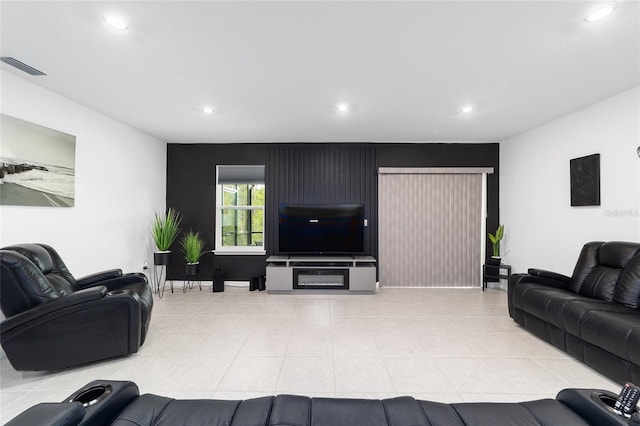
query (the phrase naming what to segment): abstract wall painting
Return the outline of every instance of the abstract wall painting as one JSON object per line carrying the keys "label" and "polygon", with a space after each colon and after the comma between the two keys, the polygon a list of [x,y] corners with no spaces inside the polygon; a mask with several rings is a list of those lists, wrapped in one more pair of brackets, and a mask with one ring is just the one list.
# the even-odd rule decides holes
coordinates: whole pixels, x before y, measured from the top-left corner
{"label": "abstract wall painting", "polygon": [[595,154],[584,157],[576,158],[570,160],[570,179],[571,201],[571,206],[599,206],[601,201],[600,198],[600,154]]}
{"label": "abstract wall painting", "polygon": [[75,155],[76,137],[71,135],[4,114],[0,114],[0,205],[27,206],[70,207],[75,206]]}

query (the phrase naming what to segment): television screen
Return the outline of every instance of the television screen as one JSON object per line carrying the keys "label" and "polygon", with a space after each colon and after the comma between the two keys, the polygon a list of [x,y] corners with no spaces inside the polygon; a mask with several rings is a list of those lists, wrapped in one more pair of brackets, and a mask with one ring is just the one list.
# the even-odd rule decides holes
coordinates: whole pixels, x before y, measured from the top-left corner
{"label": "television screen", "polygon": [[279,204],[279,252],[286,254],[364,254],[364,204],[319,205],[297,204]]}

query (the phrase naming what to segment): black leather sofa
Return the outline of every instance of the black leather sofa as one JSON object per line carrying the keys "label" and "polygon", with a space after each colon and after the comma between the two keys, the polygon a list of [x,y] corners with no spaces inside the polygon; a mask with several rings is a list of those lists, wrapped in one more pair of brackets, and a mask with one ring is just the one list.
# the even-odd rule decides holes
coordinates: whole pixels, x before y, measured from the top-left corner
{"label": "black leather sofa", "polygon": [[512,274],[508,284],[508,307],[510,316],[519,324],[532,333],[559,348],[603,374],[618,382],[640,382],[640,244],[629,242],[590,242],[583,246],[571,277],[539,269],[529,269],[528,274]]}
{"label": "black leather sofa", "polygon": [[[6,424],[6,426],[184,426],[403,426],[497,426],[509,425],[532,426],[580,426],[585,425],[611,426],[632,425],[629,419],[617,413],[612,408],[617,395],[605,391],[583,389],[564,389],[555,398],[518,403],[466,403],[448,404],[418,400],[406,396],[382,400],[364,399],[318,398],[290,395],[271,396],[246,400],[179,400],[150,394],[140,395],[134,382],[94,381],[74,393],[60,403],[43,403],[30,408]],[[640,423],[640,413],[636,412],[633,416]]]}
{"label": "black leather sofa", "polygon": [[107,270],[78,279],[74,278],[56,251],[50,246],[43,244],[20,244],[2,248],[0,252],[0,306],[6,318],[0,325],[0,342],[12,366],[17,370],[54,370],[136,352],[144,342],[149,324],[153,303],[152,293],[145,275],[137,273],[123,274],[120,269]]}

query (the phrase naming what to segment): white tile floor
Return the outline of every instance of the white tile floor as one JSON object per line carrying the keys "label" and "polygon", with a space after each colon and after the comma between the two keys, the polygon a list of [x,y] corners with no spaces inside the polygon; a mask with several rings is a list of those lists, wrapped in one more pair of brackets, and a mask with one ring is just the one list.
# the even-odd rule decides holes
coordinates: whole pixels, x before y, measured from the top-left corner
{"label": "white tile floor", "polygon": [[506,291],[496,289],[382,289],[375,295],[322,295],[312,294],[278,295],[227,287],[224,293],[211,293],[211,288],[193,289],[184,294],[180,290],[156,300],[147,341],[136,355],[56,372],[16,372],[5,358],[0,359],[1,419],[3,423],[35,403],[61,400],[93,379],[133,380],[138,384],[142,393],[156,393],[179,398],[210,398],[237,399],[282,393],[292,393],[313,396],[363,397],[381,398],[407,394],[422,399],[446,402],[471,401],[514,401],[553,397],[564,387],[600,388],[618,392],[619,386],[520,328],[508,317]]}

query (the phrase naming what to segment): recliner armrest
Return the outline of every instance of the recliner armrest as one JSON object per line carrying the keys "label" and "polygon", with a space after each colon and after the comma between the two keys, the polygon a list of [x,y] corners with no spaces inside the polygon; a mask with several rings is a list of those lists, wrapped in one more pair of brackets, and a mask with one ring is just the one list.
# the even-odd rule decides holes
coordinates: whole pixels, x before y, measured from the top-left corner
{"label": "recliner armrest", "polygon": [[148,281],[145,275],[141,273],[127,273],[118,277],[106,279],[98,283],[98,285],[107,287],[107,291],[111,291],[118,290],[125,286],[138,283],[147,285]]}
{"label": "recliner armrest", "polygon": [[91,274],[78,279],[76,281],[79,288],[84,288],[96,285],[103,281],[120,277],[122,276],[122,269],[111,269]]}
{"label": "recliner armrest", "polygon": [[4,425],[6,426],[76,426],[80,424],[85,414],[85,409],[80,402],[75,402],[71,403],[40,403],[26,410]]}
{"label": "recliner armrest", "polygon": [[531,268],[527,271],[529,275],[540,277],[552,279],[569,283],[572,278],[565,275],[545,270],[535,268]]}
{"label": "recliner armrest", "polygon": [[37,306],[29,310],[13,316],[4,320],[1,325],[1,332],[4,333],[16,327],[20,326],[41,316],[66,308],[76,305],[103,298],[107,293],[107,288],[103,286],[96,286],[74,292],[68,295],[50,301]]}

